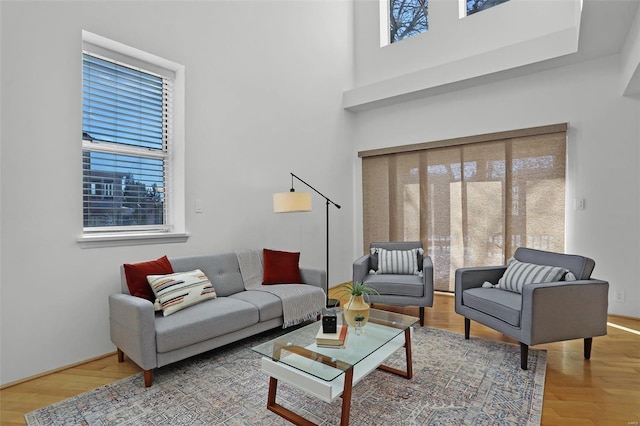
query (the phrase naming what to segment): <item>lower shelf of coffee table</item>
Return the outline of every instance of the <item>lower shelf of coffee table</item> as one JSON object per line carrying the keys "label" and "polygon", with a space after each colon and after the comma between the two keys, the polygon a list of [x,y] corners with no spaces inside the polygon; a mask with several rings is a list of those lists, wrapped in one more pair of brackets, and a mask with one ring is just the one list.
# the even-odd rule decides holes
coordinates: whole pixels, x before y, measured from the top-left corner
{"label": "lower shelf of coffee table", "polygon": [[[296,387],[315,397],[327,402],[331,402],[340,397],[344,389],[344,374],[340,374],[335,380],[326,381],[304,371],[314,368],[328,368],[319,363],[297,354],[288,354],[287,363],[300,367],[300,369],[265,357],[262,358],[261,368],[267,375]],[[382,364],[396,351],[405,346],[405,334],[401,333],[354,366],[353,386]]]}

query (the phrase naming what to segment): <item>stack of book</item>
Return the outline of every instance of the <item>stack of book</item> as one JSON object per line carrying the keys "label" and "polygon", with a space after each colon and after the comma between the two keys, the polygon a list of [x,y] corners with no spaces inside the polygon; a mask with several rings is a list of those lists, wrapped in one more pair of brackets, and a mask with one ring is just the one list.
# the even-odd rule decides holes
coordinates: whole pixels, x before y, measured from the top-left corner
{"label": "stack of book", "polygon": [[316,344],[318,347],[335,348],[344,348],[347,336],[348,326],[346,325],[342,325],[337,328],[337,333],[324,333],[321,326],[316,336]]}

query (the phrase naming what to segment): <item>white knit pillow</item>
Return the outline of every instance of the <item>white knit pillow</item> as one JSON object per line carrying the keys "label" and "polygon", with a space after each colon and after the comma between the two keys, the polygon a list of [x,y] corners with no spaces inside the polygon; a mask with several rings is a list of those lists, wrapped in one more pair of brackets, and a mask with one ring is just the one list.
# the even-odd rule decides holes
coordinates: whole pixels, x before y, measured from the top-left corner
{"label": "white knit pillow", "polygon": [[377,274],[413,274],[418,275],[418,260],[417,256],[418,252],[417,248],[406,250],[387,250],[379,247],[378,252],[378,265]]}
{"label": "white knit pillow", "polygon": [[524,285],[535,283],[544,283],[560,281],[567,272],[565,268],[542,265],[532,264],[518,261],[514,259],[510,259],[509,263],[505,272],[498,282],[496,287],[514,292],[521,293]]}
{"label": "white knit pillow", "polygon": [[216,293],[211,283],[205,274],[201,270],[197,270],[186,272],[181,272],[165,275],[148,275],[147,279],[159,303],[165,317],[180,310],[206,300],[216,298]]}

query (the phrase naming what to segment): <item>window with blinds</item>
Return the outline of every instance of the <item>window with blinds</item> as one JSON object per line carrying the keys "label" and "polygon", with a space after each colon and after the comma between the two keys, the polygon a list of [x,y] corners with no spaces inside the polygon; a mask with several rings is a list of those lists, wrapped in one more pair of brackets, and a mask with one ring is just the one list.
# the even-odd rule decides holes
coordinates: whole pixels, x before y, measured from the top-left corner
{"label": "window with blinds", "polygon": [[115,59],[104,56],[104,49],[95,48],[102,54],[87,51],[83,52],[83,106],[82,110],[83,166],[83,228],[85,233],[145,231],[170,231],[168,200],[171,196],[170,173],[172,149],[172,83],[171,72],[158,72],[157,67],[150,64],[151,71],[140,66],[124,63],[118,55],[114,53]]}
{"label": "window with blinds", "polygon": [[559,252],[564,252],[566,133],[566,124],[537,128],[392,149],[362,152],[363,218],[364,252],[373,241],[421,241],[434,262],[435,289],[443,291],[454,291],[455,270],[462,267],[488,265],[503,265],[519,246]]}

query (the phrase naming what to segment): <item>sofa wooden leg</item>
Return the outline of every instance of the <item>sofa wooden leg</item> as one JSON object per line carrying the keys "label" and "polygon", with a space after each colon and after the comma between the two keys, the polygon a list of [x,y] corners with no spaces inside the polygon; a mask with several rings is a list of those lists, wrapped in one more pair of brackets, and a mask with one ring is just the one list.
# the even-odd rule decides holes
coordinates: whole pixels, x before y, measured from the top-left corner
{"label": "sofa wooden leg", "polygon": [[528,345],[521,342],[520,341],[521,357],[521,369],[523,370],[527,370],[528,368]]}
{"label": "sofa wooden leg", "polygon": [[144,370],[144,381],[145,387],[150,387],[152,384],[152,370]]}
{"label": "sofa wooden leg", "polygon": [[592,342],[593,338],[585,338],[584,341],[584,358],[588,360],[590,359],[592,346]]}
{"label": "sofa wooden leg", "polygon": [[119,348],[117,348],[117,359],[119,363],[120,363],[124,362],[124,355],[123,351]]}
{"label": "sofa wooden leg", "polygon": [[464,318],[465,339],[468,340],[469,340],[470,336],[470,319],[466,318]]}
{"label": "sofa wooden leg", "polygon": [[425,308],[422,306],[419,307],[420,326],[424,326],[424,322]]}

